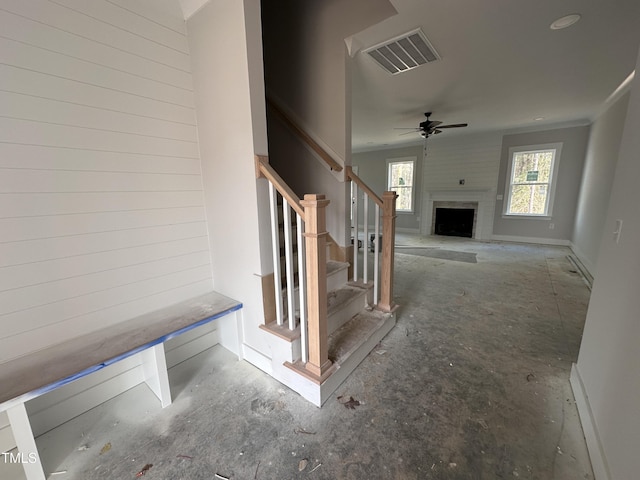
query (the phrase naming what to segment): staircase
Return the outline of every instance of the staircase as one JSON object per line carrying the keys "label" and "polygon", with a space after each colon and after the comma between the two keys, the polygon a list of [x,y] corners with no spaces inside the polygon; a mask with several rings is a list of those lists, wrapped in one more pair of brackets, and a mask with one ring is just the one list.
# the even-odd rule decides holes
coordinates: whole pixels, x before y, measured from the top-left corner
{"label": "staircase", "polygon": [[[394,306],[392,300],[392,273],[382,287],[378,283],[378,257],[387,257],[387,265],[383,260],[382,271],[393,272],[393,233],[387,232],[386,237],[391,239],[386,252],[379,252],[376,244],[373,254],[375,275],[373,280],[367,279],[368,253],[365,242],[361,255],[356,245],[350,263],[331,258],[331,241],[327,242],[328,235],[325,231],[324,209],[329,202],[321,195],[306,195],[304,200],[299,200],[270,166],[266,157],[257,157],[257,171],[269,181],[274,262],[274,291],[264,291],[265,296],[272,296],[275,312],[264,317],[274,319],[259,327],[265,332],[271,355],[271,375],[319,407],[395,325]],[[387,192],[387,221],[392,227],[395,216],[395,193]],[[346,174],[355,184],[361,181],[349,170]],[[357,263],[364,265],[364,276],[359,278]],[[364,189],[366,198],[373,193]],[[376,201],[384,205],[384,201],[375,196]],[[367,226],[365,238],[370,234]],[[374,231],[377,239],[380,232]],[[349,280],[349,271],[354,272]]]}

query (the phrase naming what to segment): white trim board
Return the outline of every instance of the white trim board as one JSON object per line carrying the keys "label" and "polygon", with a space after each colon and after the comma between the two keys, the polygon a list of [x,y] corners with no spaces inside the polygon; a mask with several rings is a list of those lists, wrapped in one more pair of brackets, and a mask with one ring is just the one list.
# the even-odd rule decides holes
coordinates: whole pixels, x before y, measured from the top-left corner
{"label": "white trim board", "polygon": [[537,237],[525,237],[521,236],[501,235],[492,235],[491,239],[494,241],[501,241],[519,243],[526,243],[546,245],[566,246],[570,246],[571,244],[570,240],[560,239],[556,239]]}
{"label": "white trim board", "polygon": [[570,382],[573,392],[588,450],[594,474],[596,480],[611,480],[607,461],[600,439],[590,406],[588,397],[581,378],[577,364],[573,363],[570,378]]}
{"label": "white trim board", "polygon": [[569,246],[574,254],[577,258],[582,264],[585,268],[591,277],[594,278],[595,269],[595,265],[586,256],[572,241]]}

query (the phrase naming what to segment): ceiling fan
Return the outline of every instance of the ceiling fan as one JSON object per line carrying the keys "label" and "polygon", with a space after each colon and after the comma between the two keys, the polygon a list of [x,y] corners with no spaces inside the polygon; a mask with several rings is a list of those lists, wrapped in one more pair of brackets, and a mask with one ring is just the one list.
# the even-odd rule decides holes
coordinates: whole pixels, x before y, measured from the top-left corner
{"label": "ceiling fan", "polygon": [[[404,135],[412,133],[419,133],[425,139],[434,134],[438,134],[442,132],[442,129],[455,128],[467,127],[469,125],[466,123],[456,124],[442,125],[442,121],[434,121],[430,120],[431,112],[425,112],[426,120],[420,123],[417,128],[410,128],[412,131],[399,134]],[[405,128],[398,128],[401,129],[407,129]]]}

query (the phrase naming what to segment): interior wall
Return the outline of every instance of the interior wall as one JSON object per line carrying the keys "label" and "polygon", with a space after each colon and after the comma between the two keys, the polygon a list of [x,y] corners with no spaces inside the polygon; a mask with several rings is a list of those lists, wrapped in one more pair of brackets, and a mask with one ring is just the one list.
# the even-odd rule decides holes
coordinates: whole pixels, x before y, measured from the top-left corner
{"label": "interior wall", "polygon": [[0,362],[207,291],[212,287],[188,47],[183,23],[153,11],[138,11],[135,2],[122,7],[117,2],[69,0],[56,1],[3,2],[0,18],[2,33],[0,55],[0,94],[3,107],[0,132],[0,321]]}
{"label": "interior wall", "polygon": [[[184,22],[137,1],[32,0],[3,2],[0,14],[0,103],[2,107],[0,139],[0,363],[211,290],[212,280],[189,54]],[[96,377],[66,387],[53,396],[46,395],[27,405],[37,434],[105,400],[105,392],[118,393],[129,387],[139,367],[124,361]],[[6,427],[0,430],[0,452],[10,448],[13,441]],[[0,426],[7,425],[6,415],[0,415]]]}
{"label": "interior wall", "polygon": [[[414,213],[397,212],[396,227],[402,229],[419,231],[420,227],[421,206],[422,200],[422,177],[423,145],[415,145],[405,147],[373,151],[353,153],[352,158],[352,165],[358,167],[358,176],[376,193],[381,197],[383,192],[387,190],[387,178],[388,172],[387,161],[407,157],[415,157],[416,161],[414,175]],[[370,221],[369,225],[373,225],[374,215],[374,209],[369,212]]]}
{"label": "interior wall", "polygon": [[254,155],[266,153],[266,119],[261,55],[260,0],[212,0],[187,20],[189,46],[191,54],[205,198],[206,215],[208,224],[214,289],[243,303],[243,326],[237,333],[246,345],[264,352],[267,348],[258,326],[263,322],[261,275],[267,273],[261,257],[261,242],[268,242],[261,231],[258,213],[260,191],[256,177]]}
{"label": "interior wall", "polygon": [[[638,154],[640,147],[640,85],[637,79],[632,84],[617,165],[612,186],[612,192],[602,234],[594,282],[581,347],[575,372],[580,381],[572,383],[576,397],[582,400],[581,419],[587,434],[587,441],[597,480],[636,478],[638,470],[637,447],[640,442],[640,371],[637,367],[638,352],[640,297],[637,292],[640,281],[640,213],[637,200],[640,165]],[[618,242],[613,238],[617,220],[624,221]],[[635,70],[640,69],[640,55]]]}
{"label": "interior wall", "polygon": [[[294,115],[297,122],[344,165],[351,165],[350,104],[348,69],[345,39],[369,26],[396,13],[389,0],[330,0],[319,2],[301,2],[297,0],[262,0],[262,7],[265,69],[265,80],[268,93]],[[317,165],[320,161],[307,149],[296,145],[301,142],[270,116],[269,121],[269,150],[270,162],[299,196],[308,193],[323,193],[330,199],[327,223],[328,229],[338,243],[346,247],[348,229],[346,211],[348,203],[348,190],[342,175],[332,179],[327,174],[329,169],[320,170]]]}
{"label": "interior wall", "polygon": [[629,93],[622,96],[595,120],[591,128],[576,214],[572,242],[572,249],[593,276],[596,267],[601,237],[606,218],[614,175],[618,158],[620,145],[629,99]]}
{"label": "interior wall", "polygon": [[[429,139],[423,166],[423,200],[421,230],[423,234],[430,235],[433,221],[433,201],[470,201],[478,203],[475,239],[490,240],[492,234],[498,172],[502,136],[502,132],[489,133],[468,135],[463,134],[444,138],[434,137]],[[460,180],[464,180],[464,184],[460,185]]]}
{"label": "interior wall", "polygon": [[[545,243],[569,244],[572,238],[574,222],[589,136],[589,126],[580,126],[535,132],[505,135],[503,139],[497,190],[497,195],[504,195],[503,199],[496,201],[493,233],[495,239],[535,241]],[[505,186],[509,161],[509,148],[552,143],[563,143],[556,182],[555,198],[551,218],[524,218],[502,215],[506,198]]]}

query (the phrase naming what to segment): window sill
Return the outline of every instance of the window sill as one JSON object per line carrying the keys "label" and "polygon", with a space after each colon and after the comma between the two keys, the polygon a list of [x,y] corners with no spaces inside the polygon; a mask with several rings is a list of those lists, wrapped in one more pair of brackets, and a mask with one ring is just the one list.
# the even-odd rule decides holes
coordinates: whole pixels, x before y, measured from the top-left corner
{"label": "window sill", "polygon": [[502,218],[507,219],[515,219],[538,220],[552,220],[553,217],[549,215],[535,215],[513,214],[502,214]]}

